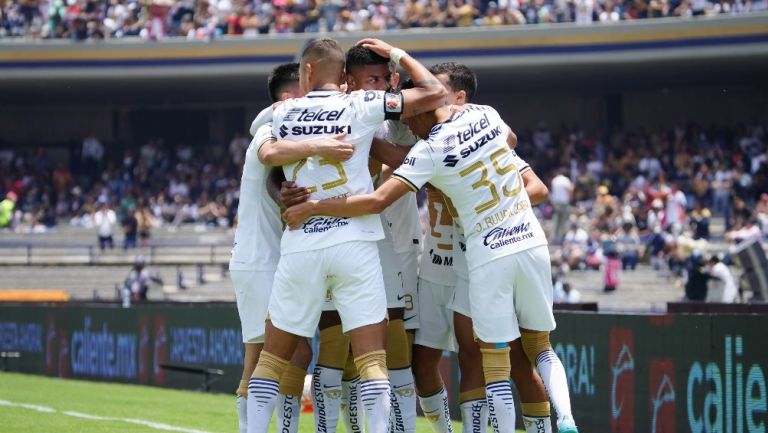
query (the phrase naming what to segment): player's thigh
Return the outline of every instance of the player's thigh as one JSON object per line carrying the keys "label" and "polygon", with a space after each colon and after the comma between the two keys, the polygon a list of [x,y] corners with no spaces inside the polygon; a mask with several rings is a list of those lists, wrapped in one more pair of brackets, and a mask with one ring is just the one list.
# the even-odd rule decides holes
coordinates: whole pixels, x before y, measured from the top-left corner
{"label": "player's thigh", "polygon": [[411,330],[419,328],[418,303],[418,255],[416,249],[414,248],[406,252],[396,253],[398,257],[402,274],[403,290],[405,306],[404,319],[405,330]]}
{"label": "player's thigh", "polygon": [[514,274],[520,271],[512,254],[497,259],[471,270],[469,276],[469,288],[470,314],[473,320],[473,326],[475,333],[480,340],[487,343],[505,343],[519,338],[520,334],[514,302]]}
{"label": "player's thigh", "polygon": [[387,304],[388,309],[402,308],[405,306],[403,288],[402,272],[400,270],[400,262],[394,251],[394,246],[390,240],[385,239],[376,243],[379,255],[386,294]]}
{"label": "player's thigh", "polygon": [[333,276],[331,283],[331,295],[336,309],[341,317],[344,332],[364,326],[380,322],[386,318],[386,296],[378,250],[375,242],[365,241],[354,241],[337,245],[328,249],[328,273]]}
{"label": "player's thigh", "polygon": [[552,297],[553,293],[549,252],[547,246],[539,246],[515,254],[520,271],[515,274],[515,303],[519,326],[523,328],[538,331],[551,331],[555,329],[555,321],[552,309]]}
{"label": "player's thigh", "polygon": [[306,337],[313,337],[317,326],[326,292],[326,250],[316,250],[283,255],[278,265],[268,309],[270,318],[274,326],[283,331]]}
{"label": "player's thigh", "polygon": [[454,290],[454,295],[448,305],[448,309],[467,317],[471,317],[471,309],[469,297],[469,281],[468,279],[457,274],[456,283]]}
{"label": "player's thigh", "polygon": [[420,278],[419,283],[419,313],[420,327],[416,330],[414,344],[440,350],[457,351],[457,346],[454,334],[452,312],[446,307],[453,296],[453,287],[434,283]]}
{"label": "player's thigh", "polygon": [[235,291],[238,312],[241,323],[243,343],[264,343],[265,322],[269,300],[274,278],[274,272],[260,271],[231,270],[230,273]]}

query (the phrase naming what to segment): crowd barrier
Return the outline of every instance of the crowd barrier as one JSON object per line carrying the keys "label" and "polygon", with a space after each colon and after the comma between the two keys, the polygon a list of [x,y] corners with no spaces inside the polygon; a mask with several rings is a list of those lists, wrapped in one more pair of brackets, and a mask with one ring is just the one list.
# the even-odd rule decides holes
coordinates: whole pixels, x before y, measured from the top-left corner
{"label": "crowd barrier", "polygon": [[[726,432],[730,433],[765,432],[768,398],[765,373],[768,366],[768,347],[765,343],[768,315],[626,315],[585,312],[557,312],[558,329],[552,335],[554,349],[564,364],[576,418],[583,431],[614,433]],[[223,375],[209,384],[212,390],[231,393],[238,383],[243,353],[238,318],[233,304],[182,304],[142,305],[127,309],[105,305],[14,305],[0,305],[0,351],[19,352],[19,358],[9,359],[6,366],[11,371],[60,377],[143,384],[199,390],[202,379],[197,375],[160,367],[167,364],[223,370]],[[451,396],[453,412],[457,416],[458,375],[455,356],[446,357],[442,368]]]}

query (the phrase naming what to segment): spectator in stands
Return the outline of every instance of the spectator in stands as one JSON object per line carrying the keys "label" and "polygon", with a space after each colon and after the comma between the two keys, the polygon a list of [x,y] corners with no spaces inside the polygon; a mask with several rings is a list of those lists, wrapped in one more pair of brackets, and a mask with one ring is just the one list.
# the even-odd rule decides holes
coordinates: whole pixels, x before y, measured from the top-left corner
{"label": "spectator in stands", "polygon": [[559,281],[554,284],[554,289],[555,293],[554,298],[554,302],[559,303],[581,303],[581,293],[576,289],[572,287],[569,283]]}
{"label": "spectator in stands", "polygon": [[124,291],[126,291],[130,294],[132,301],[147,301],[147,294],[151,283],[162,285],[163,281],[157,273],[152,272],[145,267],[145,260],[144,256],[140,255],[135,258],[134,265],[127,277],[124,283]]}
{"label": "spectator in stands", "polygon": [[687,277],[685,281],[685,299],[689,301],[704,301],[707,297],[707,283],[709,279],[709,275],[707,272],[707,265],[704,257],[700,254],[696,253],[691,255],[686,261],[686,273]]}
{"label": "spectator in stands", "polygon": [[6,195],[6,198],[2,201],[0,201],[0,229],[5,228],[12,228],[13,216],[15,207],[18,200],[17,194],[13,191],[9,191]]}
{"label": "spectator in stands", "polygon": [[552,242],[561,243],[570,217],[572,196],[574,188],[573,184],[569,178],[565,176],[565,167],[559,168],[556,176],[552,179],[551,184],[549,199],[553,206],[553,225]]}
{"label": "spectator in stands", "polygon": [[630,269],[634,271],[636,268],[640,255],[640,250],[642,246],[637,229],[633,225],[631,222],[627,222],[622,226],[622,230],[617,239],[617,248],[618,252],[621,256],[622,270]]}
{"label": "spectator in stands", "polygon": [[151,231],[154,224],[154,218],[148,206],[140,205],[135,212],[135,217],[137,221],[137,229],[140,247],[144,247],[148,246],[149,240],[151,237]]}
{"label": "spectator in stands", "polygon": [[93,215],[93,224],[97,230],[99,246],[101,251],[104,252],[107,247],[110,249],[114,249],[114,242],[113,237],[114,227],[117,223],[117,217],[114,211],[111,209],[106,201],[101,201],[99,204],[99,210]]}
{"label": "spectator in stands", "polygon": [[137,244],[138,228],[138,221],[135,214],[135,206],[132,206],[127,209],[126,216],[123,218],[122,223],[124,236],[123,249],[127,251],[130,248],[136,248]]}
{"label": "spectator in stands", "polygon": [[710,278],[706,300],[708,302],[731,303],[736,302],[738,297],[738,289],[733,276],[727,266],[715,255],[710,258],[708,271]]}

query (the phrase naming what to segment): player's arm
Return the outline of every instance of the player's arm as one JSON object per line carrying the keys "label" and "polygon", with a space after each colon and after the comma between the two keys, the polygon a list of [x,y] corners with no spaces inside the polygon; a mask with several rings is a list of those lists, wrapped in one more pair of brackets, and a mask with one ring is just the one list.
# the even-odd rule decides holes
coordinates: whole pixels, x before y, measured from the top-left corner
{"label": "player's arm", "polygon": [[385,165],[395,168],[400,166],[410,150],[410,147],[400,146],[383,139],[375,138],[374,137],[370,153],[371,157]]}
{"label": "player's arm", "polygon": [[548,196],[549,191],[547,186],[543,182],[529,166],[528,168],[522,171],[521,174],[525,189],[531,201],[531,205],[535,206],[543,202]]}
{"label": "player's arm", "polygon": [[401,117],[408,117],[434,110],[444,105],[447,92],[442,84],[419,62],[402,50],[396,48],[378,39],[367,38],[360,41],[363,46],[386,58],[390,58],[405,70],[414,82],[414,88],[402,90],[402,106]]}
{"label": "player's arm", "polygon": [[260,161],[267,166],[280,166],[288,164],[313,156],[317,156],[337,161],[345,161],[351,158],[354,151],[354,145],[342,142],[346,135],[345,133],[334,137],[327,137],[304,141],[278,140],[273,137],[262,142],[258,150],[258,156]]}
{"label": "player's arm", "polygon": [[282,102],[277,102],[263,109],[256,117],[253,121],[249,130],[252,136],[256,136],[258,129],[262,126],[271,122],[273,117],[274,109],[278,107]]}
{"label": "player's arm", "polygon": [[357,195],[340,199],[322,200],[312,200],[290,207],[283,213],[283,217],[290,228],[294,229],[310,217],[316,215],[322,215],[338,217],[356,217],[371,214],[376,214],[380,213],[400,197],[411,191],[410,187],[395,177],[387,181],[380,187],[372,193],[363,195]]}

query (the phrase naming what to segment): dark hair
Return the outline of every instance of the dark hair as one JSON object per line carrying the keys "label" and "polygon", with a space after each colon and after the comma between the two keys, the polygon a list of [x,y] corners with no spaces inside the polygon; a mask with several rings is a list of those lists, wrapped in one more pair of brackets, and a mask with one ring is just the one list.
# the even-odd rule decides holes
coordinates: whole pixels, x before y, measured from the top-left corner
{"label": "dark hair", "polygon": [[272,70],[268,78],[268,87],[269,95],[272,101],[276,103],[279,99],[279,96],[286,86],[299,81],[299,63],[287,63],[278,66]]}
{"label": "dark hair", "polygon": [[349,72],[351,69],[371,65],[389,64],[389,59],[382,57],[371,50],[363,47],[362,45],[355,45],[347,51],[346,58],[346,67]]}
{"label": "dark hair", "polygon": [[323,60],[331,60],[340,61],[343,70],[344,53],[338,44],[334,39],[326,38],[320,38],[312,41],[307,44],[302,53],[302,62],[315,62]]}
{"label": "dark hair", "polygon": [[465,90],[467,102],[471,101],[477,90],[477,78],[473,71],[465,65],[452,62],[444,62],[433,66],[428,69],[433,75],[446,74],[451,88],[455,91]]}

